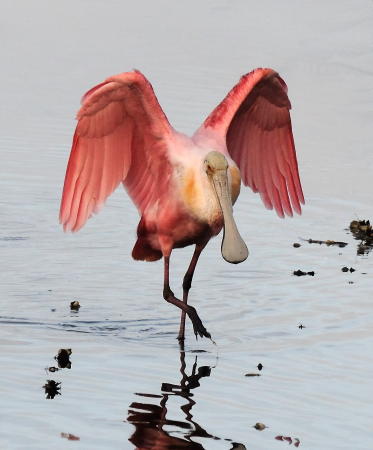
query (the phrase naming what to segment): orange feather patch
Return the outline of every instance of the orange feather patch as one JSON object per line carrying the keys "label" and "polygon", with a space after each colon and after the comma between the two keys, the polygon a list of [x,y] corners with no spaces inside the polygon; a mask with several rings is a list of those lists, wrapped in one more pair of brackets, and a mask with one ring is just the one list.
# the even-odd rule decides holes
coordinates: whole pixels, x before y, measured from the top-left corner
{"label": "orange feather patch", "polygon": [[184,180],[184,184],[183,195],[185,201],[188,205],[193,206],[194,203],[197,196],[197,189],[195,181],[195,177],[193,169],[189,169],[186,173]]}
{"label": "orange feather patch", "polygon": [[231,167],[229,168],[230,172],[232,181],[231,190],[232,203],[233,205],[236,201],[240,192],[241,178],[239,169],[236,167]]}

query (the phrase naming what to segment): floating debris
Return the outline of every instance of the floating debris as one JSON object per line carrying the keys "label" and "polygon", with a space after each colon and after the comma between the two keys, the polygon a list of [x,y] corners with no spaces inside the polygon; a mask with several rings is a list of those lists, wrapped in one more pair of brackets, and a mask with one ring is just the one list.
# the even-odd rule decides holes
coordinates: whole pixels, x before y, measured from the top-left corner
{"label": "floating debris", "polygon": [[299,243],[293,243],[293,247],[296,248],[302,247],[301,246],[301,244]]}
{"label": "floating debris", "polygon": [[284,441],[288,442],[289,445],[293,444],[295,447],[299,447],[300,443],[300,440],[297,438],[292,438],[288,436],[285,436],[279,435],[274,438],[277,440]]}
{"label": "floating debris", "polygon": [[73,311],[79,311],[80,307],[80,303],[77,301],[72,301],[70,304],[70,309]]}
{"label": "floating debris", "polygon": [[339,241],[329,240],[322,241],[322,240],[307,239],[299,238],[311,244],[320,244],[318,245],[324,244],[328,246],[337,246],[341,248],[342,248],[348,245],[348,243]]}
{"label": "floating debris", "polygon": [[58,352],[57,356],[55,356],[55,359],[58,363],[59,368],[66,368],[71,369],[71,366],[72,364],[69,357],[72,353],[72,350],[70,349],[60,349]]}
{"label": "floating debris", "polygon": [[60,391],[61,387],[61,382],[57,382],[53,380],[47,380],[47,382],[43,387],[45,391],[46,397],[46,399],[52,399],[57,395],[61,395]]}
{"label": "floating debris", "polygon": [[341,268],[342,272],[348,272],[352,273],[356,271],[357,270],[351,267],[349,268],[345,266],[344,268],[343,266],[342,270]]}
{"label": "floating debris", "polygon": [[298,328],[301,329],[305,328],[306,327],[302,324],[299,324]]}
{"label": "floating debris", "polygon": [[257,367],[260,372],[263,368],[263,366],[260,362],[257,366]]}
{"label": "floating debris", "polygon": [[362,241],[358,245],[357,250],[357,254],[360,255],[368,254],[373,248],[373,229],[371,225],[369,220],[355,220],[350,223],[349,228],[355,239]]}
{"label": "floating debris", "polygon": [[232,446],[230,450],[246,450],[248,449],[244,445],[240,443],[232,442]]}
{"label": "floating debris", "polygon": [[200,349],[196,349],[194,350],[190,350],[190,353],[209,353],[207,352],[209,351]]}
{"label": "floating debris", "polygon": [[253,427],[258,430],[261,431],[265,429],[266,428],[268,427],[265,424],[261,423],[257,422],[259,423],[256,423]]}
{"label": "floating debris", "polygon": [[259,376],[257,377],[261,376],[261,374],[255,373],[248,373],[244,375],[246,376],[244,377],[254,377]]}
{"label": "floating debris", "polygon": [[369,220],[355,220],[350,223],[350,230],[354,233],[360,233],[362,234],[364,238],[368,236],[368,237],[372,236],[373,238],[373,229],[371,225]]}
{"label": "floating debris", "polygon": [[366,255],[372,250],[373,246],[373,244],[369,244],[368,246],[365,242],[360,242],[362,243],[358,244],[357,251],[357,255]]}
{"label": "floating debris", "polygon": [[315,274],[315,272],[313,271],[306,272],[302,271],[299,269],[295,271],[293,271],[293,275],[298,276],[303,276],[307,275],[314,276]]}
{"label": "floating debris", "polygon": [[79,441],[80,439],[81,438],[70,433],[67,433],[61,432],[61,438],[65,438],[72,441]]}

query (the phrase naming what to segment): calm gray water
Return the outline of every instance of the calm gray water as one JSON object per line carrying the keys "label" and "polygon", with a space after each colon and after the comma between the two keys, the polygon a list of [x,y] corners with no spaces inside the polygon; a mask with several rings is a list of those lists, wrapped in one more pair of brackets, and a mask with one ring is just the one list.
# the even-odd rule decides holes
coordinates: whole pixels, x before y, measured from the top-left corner
{"label": "calm gray water", "polygon": [[[293,448],[298,438],[302,449],[373,449],[372,426],[372,274],[372,254],[357,255],[357,242],[346,229],[352,219],[373,219],[371,196],[373,124],[373,3],[369,1],[191,1],[187,2],[71,1],[58,2],[2,0],[0,20],[2,102],[0,109],[0,239],[1,257],[0,286],[0,449],[134,449],[229,449],[234,448],[267,449]],[[130,258],[139,215],[121,188],[109,200],[105,208],[76,235],[64,234],[57,222],[60,194],[80,95],[107,76],[136,67],[148,76],[170,121],[179,130],[191,134],[242,74],[259,65],[276,68],[287,82],[293,106],[293,124],[302,181],[307,202],[302,216],[282,221],[248,190],[243,190],[235,210],[240,230],[252,254],[240,266],[227,265],[220,256],[220,237],[211,242],[200,260],[190,298],[217,344],[204,339],[196,341],[188,323],[185,352],[180,352],[176,339],[179,311],[162,299],[162,263],[139,263]],[[175,251],[172,260],[172,288],[180,295],[182,277],[191,256],[192,248]],[[59,348],[72,348],[71,367],[47,374],[45,368],[58,365],[54,358]],[[46,400],[43,388],[48,379],[61,383],[61,395]],[[346,248],[306,243],[298,238],[346,241]],[[293,270],[315,271],[315,276],[294,277]],[[70,312],[69,303],[78,299],[82,306],[79,312]],[[248,373],[258,373],[257,364],[264,365],[259,377],[244,377]],[[252,426],[262,421],[268,428],[260,432]],[[356,268],[354,273],[340,271],[343,266]],[[277,436],[291,437],[293,444],[279,440]],[[67,440],[69,432],[81,440]]]}

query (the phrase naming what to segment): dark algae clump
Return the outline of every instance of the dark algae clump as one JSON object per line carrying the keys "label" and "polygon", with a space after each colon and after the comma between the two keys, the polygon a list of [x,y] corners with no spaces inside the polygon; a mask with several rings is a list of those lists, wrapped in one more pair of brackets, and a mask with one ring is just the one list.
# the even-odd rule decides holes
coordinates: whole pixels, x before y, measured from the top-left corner
{"label": "dark algae clump", "polygon": [[71,369],[71,365],[70,356],[72,352],[71,349],[60,349],[58,352],[57,356],[55,356],[55,359],[58,363],[59,368],[66,368]]}
{"label": "dark algae clump", "polygon": [[53,380],[47,380],[46,384],[43,387],[45,391],[46,397],[48,399],[52,399],[57,395],[61,395],[60,391],[61,387],[61,382],[57,382]]}
{"label": "dark algae clump", "polygon": [[294,271],[293,270],[293,275],[298,276],[306,276],[304,275],[314,276],[315,274],[315,272],[314,271],[310,271],[306,272],[302,271],[299,269]]}
{"label": "dark algae clump", "polygon": [[[54,373],[66,368],[71,370],[71,365],[70,356],[72,353],[72,349],[59,349],[58,354],[54,358],[58,364],[58,368],[53,366],[46,368],[46,371],[50,373]],[[47,396],[45,397],[48,399],[53,399],[57,395],[61,395],[60,388],[61,390],[61,382],[57,382],[54,380],[47,380],[45,385],[43,387]]]}
{"label": "dark algae clump", "polygon": [[373,248],[373,229],[371,225],[369,220],[355,220],[350,223],[349,228],[351,232],[355,239],[362,241],[358,244],[357,251],[357,255],[365,255],[369,253]]}
{"label": "dark algae clump", "polygon": [[343,273],[344,272],[348,272],[352,273],[356,271],[357,270],[351,267],[349,268],[345,266],[341,269]]}

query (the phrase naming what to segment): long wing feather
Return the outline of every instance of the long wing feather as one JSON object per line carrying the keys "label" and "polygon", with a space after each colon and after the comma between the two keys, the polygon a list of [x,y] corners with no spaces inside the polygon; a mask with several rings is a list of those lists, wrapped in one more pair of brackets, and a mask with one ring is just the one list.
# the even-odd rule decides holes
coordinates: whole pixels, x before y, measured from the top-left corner
{"label": "long wing feather", "polygon": [[291,124],[290,113],[291,106],[287,94],[287,86],[277,73],[271,69],[257,69],[243,76],[237,84],[207,118],[196,134],[207,133],[215,133],[218,139],[224,137],[228,153],[236,163],[240,169],[244,184],[251,187],[254,192],[259,192],[266,207],[270,209],[274,208],[279,216],[292,215],[294,210],[301,214],[301,205],[304,201],[299,175]]}
{"label": "long wing feather", "polygon": [[154,203],[167,187],[171,172],[171,167],[168,159],[167,140],[173,131],[157,100],[150,84],[140,72],[134,71],[111,77],[87,92],[82,99],[82,106],[77,115],[78,122],[73,140],[72,148],[66,174],[60,210],[60,221],[66,230],[76,231],[82,227],[93,212],[97,212],[107,198],[122,181],[140,212],[144,212],[149,205]]}

